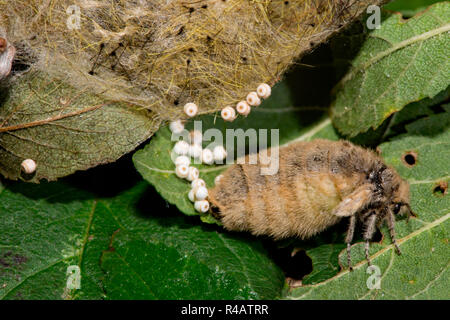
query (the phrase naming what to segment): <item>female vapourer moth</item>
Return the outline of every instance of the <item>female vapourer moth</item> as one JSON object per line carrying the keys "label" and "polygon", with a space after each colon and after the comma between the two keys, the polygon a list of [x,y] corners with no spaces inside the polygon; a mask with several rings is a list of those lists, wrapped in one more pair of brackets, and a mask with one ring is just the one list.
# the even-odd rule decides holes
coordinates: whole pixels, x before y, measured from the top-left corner
{"label": "female vapourer moth", "polygon": [[409,203],[409,184],[398,175],[394,168],[387,166],[375,152],[356,146],[346,141],[331,141],[319,139],[309,142],[297,142],[279,149],[279,171],[273,175],[260,175],[261,161],[256,164],[236,164],[227,169],[214,188],[209,193],[212,215],[221,221],[226,229],[237,231],[248,231],[255,235],[269,235],[276,239],[289,237],[308,238],[339,222],[344,217],[349,217],[350,221],[346,239],[349,266],[351,269],[350,248],[357,220],[363,222],[366,257],[369,263],[369,243],[378,227],[386,220],[395,249],[400,253],[395,237],[394,223],[396,214],[403,212],[413,216]]}

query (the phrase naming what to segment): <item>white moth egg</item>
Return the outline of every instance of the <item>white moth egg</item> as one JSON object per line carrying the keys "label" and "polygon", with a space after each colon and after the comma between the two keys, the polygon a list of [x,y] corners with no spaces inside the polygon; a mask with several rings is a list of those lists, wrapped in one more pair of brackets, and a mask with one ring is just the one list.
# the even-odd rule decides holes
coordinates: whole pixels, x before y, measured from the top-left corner
{"label": "white moth egg", "polygon": [[25,159],[27,160],[23,160],[21,164],[21,169],[27,174],[31,174],[35,172],[37,166],[34,160],[30,159]]}
{"label": "white moth egg", "polygon": [[226,107],[221,110],[221,117],[226,121],[230,121],[228,122],[234,121],[236,117],[236,113],[234,109],[231,107]]}
{"label": "white moth egg", "polygon": [[189,155],[193,158],[198,159],[202,156],[202,151],[203,151],[201,146],[199,145],[194,144],[189,146],[188,151]]}
{"label": "white moth egg", "polygon": [[187,178],[189,173],[189,169],[190,167],[186,165],[178,165],[175,170],[176,174],[179,178]]}
{"label": "white moth egg", "polygon": [[202,200],[198,201],[195,201],[194,206],[196,210],[197,211],[201,213],[206,213],[209,209],[209,202],[206,200]]}
{"label": "white moth egg", "polygon": [[255,106],[255,107],[260,105],[261,103],[261,101],[257,93],[255,92],[251,92],[247,95],[246,99],[247,103],[251,106]]}
{"label": "white moth egg", "polygon": [[214,180],[214,183],[217,185],[222,178],[224,176],[222,174],[217,176],[216,176]]}
{"label": "white moth egg", "polygon": [[194,191],[195,190],[191,189],[188,194],[188,198],[191,202],[195,202],[195,198]]}
{"label": "white moth egg", "polygon": [[192,130],[189,134],[189,139],[191,144],[202,145],[202,141],[203,137],[201,132],[198,130]]}
{"label": "white moth egg", "polygon": [[184,129],[184,126],[181,120],[177,120],[170,123],[169,127],[172,133],[177,134],[181,133]]}
{"label": "white moth egg", "polygon": [[188,116],[189,117],[194,117],[198,112],[198,108],[196,104],[194,103],[186,103],[184,107],[184,111]]}
{"label": "white moth egg", "polygon": [[189,167],[188,170],[188,174],[186,178],[189,181],[193,181],[199,178],[199,170],[195,167]]}
{"label": "white moth egg", "polygon": [[271,88],[268,84],[264,83],[263,83],[259,85],[256,91],[259,97],[266,99],[271,95]]}
{"label": "white moth egg", "polygon": [[250,105],[245,101],[241,101],[236,105],[236,109],[238,113],[244,116],[246,116],[250,113],[251,109]]}
{"label": "white moth egg", "polygon": [[223,146],[216,146],[213,151],[214,159],[216,162],[220,162],[226,158],[227,154],[227,153]]}
{"label": "white moth egg", "polygon": [[191,184],[191,188],[194,189],[197,187],[206,187],[206,184],[204,180],[199,178],[199,179],[194,180]]}
{"label": "white moth egg", "polygon": [[190,158],[184,155],[180,156],[178,156],[175,160],[175,164],[176,166],[183,165],[189,166],[190,164]]}
{"label": "white moth egg", "polygon": [[194,195],[196,200],[204,200],[206,199],[208,195],[208,191],[206,187],[199,186],[201,187],[195,187],[197,188],[193,189],[194,191]]}
{"label": "white moth egg", "polygon": [[205,148],[202,152],[202,162],[209,165],[213,164],[214,161],[214,157],[213,153],[210,149]]}
{"label": "white moth egg", "polygon": [[175,144],[174,148],[174,152],[178,155],[187,155],[189,151],[189,144],[185,141],[179,141]]}

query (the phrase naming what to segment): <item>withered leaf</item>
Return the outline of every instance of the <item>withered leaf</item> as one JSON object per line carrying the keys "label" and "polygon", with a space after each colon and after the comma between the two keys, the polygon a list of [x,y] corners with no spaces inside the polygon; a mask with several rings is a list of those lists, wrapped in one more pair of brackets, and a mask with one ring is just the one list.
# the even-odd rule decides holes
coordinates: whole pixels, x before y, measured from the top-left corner
{"label": "withered leaf", "polygon": [[[45,79],[38,71],[24,75],[11,88],[1,88],[0,109],[0,173],[10,179],[23,179],[28,181],[37,182],[42,179],[52,180],[99,164],[115,161],[125,153],[132,151],[135,147],[150,136],[158,125],[148,110],[140,110],[128,104],[105,100],[88,92],[80,91],[60,81]],[[25,159],[33,159],[37,165],[37,171],[32,175],[28,176],[21,172],[21,162]]]}

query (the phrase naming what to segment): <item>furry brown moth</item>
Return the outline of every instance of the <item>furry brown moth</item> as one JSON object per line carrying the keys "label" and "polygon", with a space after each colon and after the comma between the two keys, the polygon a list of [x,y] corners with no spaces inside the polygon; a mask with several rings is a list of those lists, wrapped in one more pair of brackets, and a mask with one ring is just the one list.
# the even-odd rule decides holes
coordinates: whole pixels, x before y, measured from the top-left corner
{"label": "furry brown moth", "polygon": [[395,169],[385,164],[382,158],[373,151],[354,145],[347,141],[331,141],[319,139],[309,142],[297,142],[279,149],[279,171],[272,175],[261,175],[260,170],[263,165],[259,155],[257,164],[234,164],[224,172],[223,176],[209,194],[212,215],[221,221],[226,229],[237,231],[248,231],[255,235],[268,235],[276,239],[290,237],[309,238],[335,224],[345,217],[349,217],[349,225],[346,237],[348,265],[351,269],[350,249],[358,219],[364,225],[365,254],[370,266],[369,243],[378,227],[387,222],[391,238],[398,254],[400,250],[395,237],[395,215],[405,212],[409,216],[414,215],[410,206],[409,184],[399,176]]}

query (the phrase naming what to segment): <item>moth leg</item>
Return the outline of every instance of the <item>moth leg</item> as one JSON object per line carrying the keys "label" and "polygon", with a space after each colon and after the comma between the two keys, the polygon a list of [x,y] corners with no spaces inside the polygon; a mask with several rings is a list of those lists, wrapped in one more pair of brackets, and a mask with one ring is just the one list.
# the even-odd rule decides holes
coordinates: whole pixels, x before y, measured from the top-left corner
{"label": "moth leg", "polygon": [[353,270],[351,263],[351,243],[353,239],[355,228],[356,223],[356,219],[355,215],[354,215],[350,217],[350,221],[346,237],[345,241],[347,244],[347,258],[348,266],[350,271],[354,271]]}
{"label": "moth leg", "polygon": [[370,216],[367,219],[365,225],[365,230],[363,236],[363,237],[365,241],[365,256],[369,266],[371,265],[371,262],[369,254],[369,241],[371,240],[376,229],[376,217],[377,219],[375,212],[372,212]]}
{"label": "moth leg", "polygon": [[401,251],[397,243],[396,239],[395,228],[394,229],[395,222],[395,218],[393,213],[392,210],[388,210],[387,218],[387,222],[392,242],[393,243],[397,254],[400,255],[401,255]]}
{"label": "moth leg", "polygon": [[332,213],[337,216],[342,217],[352,216],[362,209],[366,204],[370,202],[372,190],[372,185],[363,185],[357,189],[341,201],[338,206],[334,209]]}

